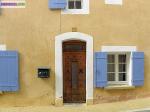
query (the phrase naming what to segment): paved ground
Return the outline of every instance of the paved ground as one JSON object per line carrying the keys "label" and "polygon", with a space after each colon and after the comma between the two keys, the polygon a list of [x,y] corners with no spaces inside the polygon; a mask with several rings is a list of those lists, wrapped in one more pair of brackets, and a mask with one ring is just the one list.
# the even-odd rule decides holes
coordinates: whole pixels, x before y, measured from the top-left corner
{"label": "paved ground", "polygon": [[144,109],[140,109],[128,111],[129,112],[150,112],[150,108],[146,108]]}
{"label": "paved ground", "polygon": [[[83,105],[67,105],[60,107],[51,106],[39,107],[0,107],[0,112],[131,112],[131,110],[138,109],[145,109],[150,108],[150,98],[145,98],[147,99],[141,99],[128,101],[124,102],[110,103],[106,103],[94,105],[89,106]],[[144,111],[146,112],[150,112],[150,111]]]}

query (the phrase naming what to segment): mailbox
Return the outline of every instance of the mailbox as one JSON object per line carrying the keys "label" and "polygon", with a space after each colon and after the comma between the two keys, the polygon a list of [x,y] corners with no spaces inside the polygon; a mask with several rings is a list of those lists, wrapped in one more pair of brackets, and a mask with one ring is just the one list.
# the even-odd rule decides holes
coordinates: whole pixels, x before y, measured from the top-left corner
{"label": "mailbox", "polygon": [[38,77],[41,78],[49,78],[50,76],[50,69],[48,68],[38,68]]}

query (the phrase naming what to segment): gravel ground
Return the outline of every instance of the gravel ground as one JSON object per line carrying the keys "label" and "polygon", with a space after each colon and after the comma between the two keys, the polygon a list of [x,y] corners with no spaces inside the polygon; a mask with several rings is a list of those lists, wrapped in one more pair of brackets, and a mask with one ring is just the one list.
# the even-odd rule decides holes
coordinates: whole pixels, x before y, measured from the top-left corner
{"label": "gravel ground", "polygon": [[[147,99],[142,99],[132,100],[124,102],[108,103],[99,104],[87,106],[85,105],[66,105],[61,107],[49,106],[42,106],[40,107],[41,106],[35,107],[36,106],[31,107],[33,106],[27,107],[0,107],[0,112],[132,112],[132,110],[144,109],[145,108],[150,108],[150,98],[145,98]],[[146,111],[146,112],[150,112],[150,111]]]}

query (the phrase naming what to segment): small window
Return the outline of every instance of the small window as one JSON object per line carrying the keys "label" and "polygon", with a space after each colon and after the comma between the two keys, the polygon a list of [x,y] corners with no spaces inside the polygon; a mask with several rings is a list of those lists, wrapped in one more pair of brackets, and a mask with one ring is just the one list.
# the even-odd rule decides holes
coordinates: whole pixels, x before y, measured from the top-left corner
{"label": "small window", "polygon": [[82,0],[68,0],[68,9],[82,9]]}
{"label": "small window", "polygon": [[69,41],[63,42],[63,52],[82,52],[80,51],[85,52],[86,50],[86,43],[85,42],[73,40],[74,41]]}
{"label": "small window", "polygon": [[62,9],[62,14],[89,14],[89,0],[67,0],[67,5],[65,9],[63,11]]}
{"label": "small window", "polygon": [[129,57],[128,59],[129,54],[127,53],[119,53],[111,54],[112,53],[108,54],[107,59],[107,67],[108,83],[111,84],[127,84],[128,82],[128,67],[129,59],[128,61]]}

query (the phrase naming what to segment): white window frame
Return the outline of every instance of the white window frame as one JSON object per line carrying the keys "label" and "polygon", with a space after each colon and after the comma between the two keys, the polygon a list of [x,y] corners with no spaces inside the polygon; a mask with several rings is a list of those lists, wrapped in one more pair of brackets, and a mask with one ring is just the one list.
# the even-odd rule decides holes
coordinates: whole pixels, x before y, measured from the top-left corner
{"label": "white window frame", "polygon": [[[126,53],[124,52],[130,53],[129,59],[127,60],[129,60],[128,65],[129,63],[128,68],[128,81],[127,85],[130,86],[132,86],[132,52],[136,52],[137,51],[137,47],[135,46],[102,46],[101,52],[102,51],[103,52],[107,52],[108,54],[111,53]],[[119,83],[117,84],[120,86],[123,84]]]}
{"label": "white window frame", "polygon": [[[118,85],[119,84],[124,85],[128,85],[129,83],[129,68],[130,70],[129,65],[130,61],[129,63],[130,59],[130,57],[131,53],[129,52],[116,52],[112,53],[114,52],[109,52],[108,55],[112,55],[111,54],[115,56],[115,73],[114,71],[115,75],[115,81],[108,81],[108,85]],[[119,67],[118,58],[119,55],[121,55],[124,54],[127,56],[126,59],[126,72],[127,80],[125,81],[119,81],[119,78],[118,80],[119,76],[119,72],[118,67]]]}
{"label": "white window frame", "polygon": [[61,11],[61,14],[89,14],[89,0],[82,0],[82,9],[68,9],[68,0],[67,0],[67,4],[66,8]]}
{"label": "white window frame", "polygon": [[105,4],[118,5],[122,5],[123,4],[123,0],[105,0]]}
{"label": "white window frame", "polygon": [[6,45],[4,44],[0,44],[0,51],[6,51]]}

